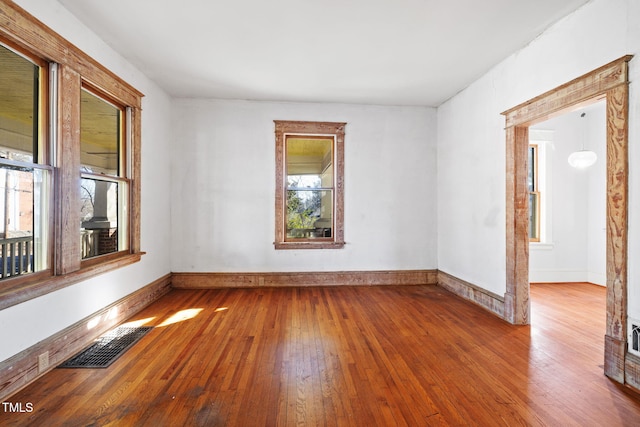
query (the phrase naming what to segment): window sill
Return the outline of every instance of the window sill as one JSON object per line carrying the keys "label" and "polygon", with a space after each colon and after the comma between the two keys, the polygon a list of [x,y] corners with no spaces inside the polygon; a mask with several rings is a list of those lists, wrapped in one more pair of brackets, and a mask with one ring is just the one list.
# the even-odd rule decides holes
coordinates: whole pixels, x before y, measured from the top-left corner
{"label": "window sill", "polygon": [[35,273],[10,279],[0,282],[0,310],[41,296],[58,290],[93,277],[140,261],[144,251],[132,254],[128,254],[83,268],[75,272],[59,276],[52,276],[48,275],[44,272]]}
{"label": "window sill", "polygon": [[530,250],[539,251],[549,251],[554,249],[554,244],[552,243],[532,242],[530,242],[529,246]]}
{"label": "window sill", "polygon": [[302,242],[284,242],[274,243],[275,250],[279,250],[284,249],[286,250],[291,249],[339,249],[344,248],[345,242],[333,242],[321,241],[319,242],[306,241]]}

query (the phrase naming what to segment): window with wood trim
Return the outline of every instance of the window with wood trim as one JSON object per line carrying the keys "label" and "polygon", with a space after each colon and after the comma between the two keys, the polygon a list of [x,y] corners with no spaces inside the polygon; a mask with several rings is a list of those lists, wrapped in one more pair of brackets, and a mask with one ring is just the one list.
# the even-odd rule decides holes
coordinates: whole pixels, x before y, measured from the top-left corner
{"label": "window with wood trim", "polygon": [[0,14],[8,19],[0,25],[0,188],[0,291],[0,310],[102,273],[140,260],[140,115],[142,94],[13,3],[0,2]]}
{"label": "window with wood trim", "polygon": [[127,228],[127,204],[128,184],[126,162],[126,134],[127,128],[124,124],[127,110],[114,102],[110,102],[105,95],[84,87],[81,93],[81,133],[80,152],[81,174],[80,196],[81,226],[81,258],[85,259],[128,249]]}
{"label": "window with wood trim", "polygon": [[344,246],[343,220],[344,145],[345,129],[346,123],[323,122],[275,121],[276,147],[276,232],[275,249],[324,248],[340,248]]}
{"label": "window with wood trim", "polygon": [[539,148],[537,144],[529,144],[528,178],[529,200],[529,240],[532,242],[540,242],[541,226],[541,194],[539,190],[539,181],[538,177],[539,173]]}
{"label": "window with wood trim", "polygon": [[0,279],[13,278],[47,270],[50,266],[50,199],[52,192],[52,171],[45,143],[46,95],[48,66],[46,62],[0,44]]}

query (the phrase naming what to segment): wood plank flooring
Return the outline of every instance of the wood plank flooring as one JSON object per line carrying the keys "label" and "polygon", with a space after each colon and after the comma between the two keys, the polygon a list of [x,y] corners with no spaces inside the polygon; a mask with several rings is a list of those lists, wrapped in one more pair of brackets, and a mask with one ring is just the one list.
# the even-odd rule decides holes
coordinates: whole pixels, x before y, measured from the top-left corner
{"label": "wood plank flooring", "polygon": [[10,398],[7,402],[33,405],[33,412],[9,413],[0,408],[0,425],[95,426],[440,426],[615,426],[636,425],[640,419],[640,399],[635,393],[608,380],[603,374],[603,342],[605,323],[605,289],[592,285],[532,285],[532,326],[513,326],[435,286],[287,288],[204,290],[174,290],[130,320],[156,327],[108,369],[56,369]]}

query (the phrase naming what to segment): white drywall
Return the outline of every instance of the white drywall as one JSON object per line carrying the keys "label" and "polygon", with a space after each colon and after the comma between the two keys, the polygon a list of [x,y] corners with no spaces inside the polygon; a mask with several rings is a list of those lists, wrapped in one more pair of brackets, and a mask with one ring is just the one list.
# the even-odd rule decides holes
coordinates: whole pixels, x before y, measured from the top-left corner
{"label": "white drywall", "polygon": [[[172,172],[172,270],[176,272],[261,272],[431,269],[437,267],[436,250],[436,156],[435,151],[436,109],[419,107],[385,107],[331,104],[291,103],[182,99],[174,102],[174,136]],[[275,149],[274,120],[295,120],[347,122],[345,130],[345,247],[341,249],[306,250],[274,250],[275,232]]]}

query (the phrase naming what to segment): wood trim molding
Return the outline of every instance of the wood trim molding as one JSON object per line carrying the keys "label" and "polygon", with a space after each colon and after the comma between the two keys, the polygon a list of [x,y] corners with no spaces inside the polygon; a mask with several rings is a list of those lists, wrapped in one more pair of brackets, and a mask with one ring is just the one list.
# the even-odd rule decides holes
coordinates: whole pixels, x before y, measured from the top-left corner
{"label": "wood trim molding", "polygon": [[54,260],[55,264],[54,271],[56,275],[63,275],[79,270],[81,266],[80,252],[79,225],[81,221],[79,208],[80,204],[80,194],[76,191],[69,191],[69,189],[80,188],[80,127],[81,105],[80,99],[81,87],[81,77],[79,73],[67,66],[60,66],[59,79],[59,88],[60,92],[59,103],[60,126],[58,126],[58,146],[56,164],[65,166],[56,168],[55,202],[53,208],[60,207],[55,213],[60,216],[55,220],[55,242],[57,255]]}
{"label": "wood trim molding", "polygon": [[274,242],[274,248],[279,250],[300,249],[338,249],[343,248],[346,243],[344,242],[315,241],[305,241],[301,242]]}
{"label": "wood trim molding", "polygon": [[530,320],[529,279],[529,227],[528,218],[529,200],[527,178],[528,150],[529,140],[527,126],[506,128],[507,141],[506,200],[506,220],[506,246],[507,250],[506,267],[506,286],[504,314],[503,318],[514,324],[528,324]]}
{"label": "wood trim molding", "polygon": [[[640,390],[640,357],[630,353],[625,356],[626,357],[624,361],[624,369],[625,377],[624,382],[637,391]],[[623,347],[623,356],[626,349]],[[619,358],[615,358],[612,360],[620,360]],[[605,343],[605,349],[608,347]]]}
{"label": "wood trim molding", "polygon": [[578,107],[585,103],[590,103],[595,98],[600,98],[609,90],[619,85],[627,84],[627,73],[628,63],[634,55],[626,55],[586,74],[503,112],[506,121],[505,128],[542,121],[560,114],[569,106]]}
{"label": "wood trim molding", "polygon": [[[133,315],[169,291],[171,287],[171,275],[167,274],[141,289],[121,299],[78,322],[64,329],[16,355],[0,363],[0,401],[4,400],[39,377],[43,375],[85,347],[98,337],[120,323]],[[38,356],[47,352],[49,359],[49,367],[39,372]],[[99,320],[93,328],[87,326],[96,322]]]}
{"label": "wood trim molding", "polygon": [[235,273],[172,273],[172,284],[173,288],[192,289],[206,289],[252,287],[279,287],[330,286],[392,285],[435,285],[437,281],[437,270],[399,270],[395,271],[353,271],[331,272],[279,272]]}
{"label": "wood trim molding", "polygon": [[131,252],[136,253],[141,252],[141,202],[142,162],[141,158],[142,136],[142,130],[141,109],[132,107],[131,110],[131,124],[133,128],[131,134],[131,143],[128,148],[131,150],[130,159],[131,165],[128,165],[130,174],[130,201],[133,208],[129,220],[130,248]]}
{"label": "wood trim molding", "polygon": [[606,259],[607,291],[607,314],[606,335],[612,338],[626,343],[627,335],[627,273],[628,239],[628,122],[629,99],[628,85],[624,84],[610,89],[606,92],[607,106],[606,116],[607,126],[607,139],[606,143],[607,155],[607,255]]}
{"label": "wood trim molding", "polygon": [[[274,120],[275,126],[275,152],[276,162],[275,185],[275,237],[274,246],[275,250],[284,249],[339,249],[344,247],[344,152],[345,130],[346,123],[340,122],[285,121],[281,120]],[[335,162],[334,169],[335,173],[334,194],[334,220],[333,237],[331,241],[323,240],[314,241],[310,240],[294,241],[287,241],[285,226],[286,221],[285,158],[285,141],[286,135],[332,135],[335,139]]]}
{"label": "wood trim molding", "polygon": [[0,34],[13,41],[21,47],[44,58],[51,59],[62,65],[71,67],[78,71],[84,78],[103,90],[109,88],[108,93],[130,105],[140,108],[142,94],[119,77],[82,51],[76,46],[63,38],[50,28],[13,2],[1,1],[0,6]]}
{"label": "wood trim molding", "polygon": [[505,319],[514,324],[526,324],[530,323],[528,253],[528,202],[526,181],[527,163],[523,153],[528,145],[527,131],[529,126],[567,111],[602,99],[606,100],[607,120],[607,314],[605,342],[605,374],[617,382],[625,382],[625,371],[633,362],[625,363],[627,318],[628,174],[628,131],[629,93],[628,68],[632,55],[626,55],[576,79],[504,112],[506,125],[506,272]]}
{"label": "wood trim molding", "polygon": [[620,340],[605,334],[604,345],[604,372],[609,378],[622,384],[625,382],[625,357],[627,345],[626,344],[626,340]]}
{"label": "wood trim molding", "polygon": [[437,276],[437,285],[459,296],[484,308],[504,319],[505,302],[504,298],[497,294],[493,293],[471,283],[458,278],[442,271],[438,271]]}

